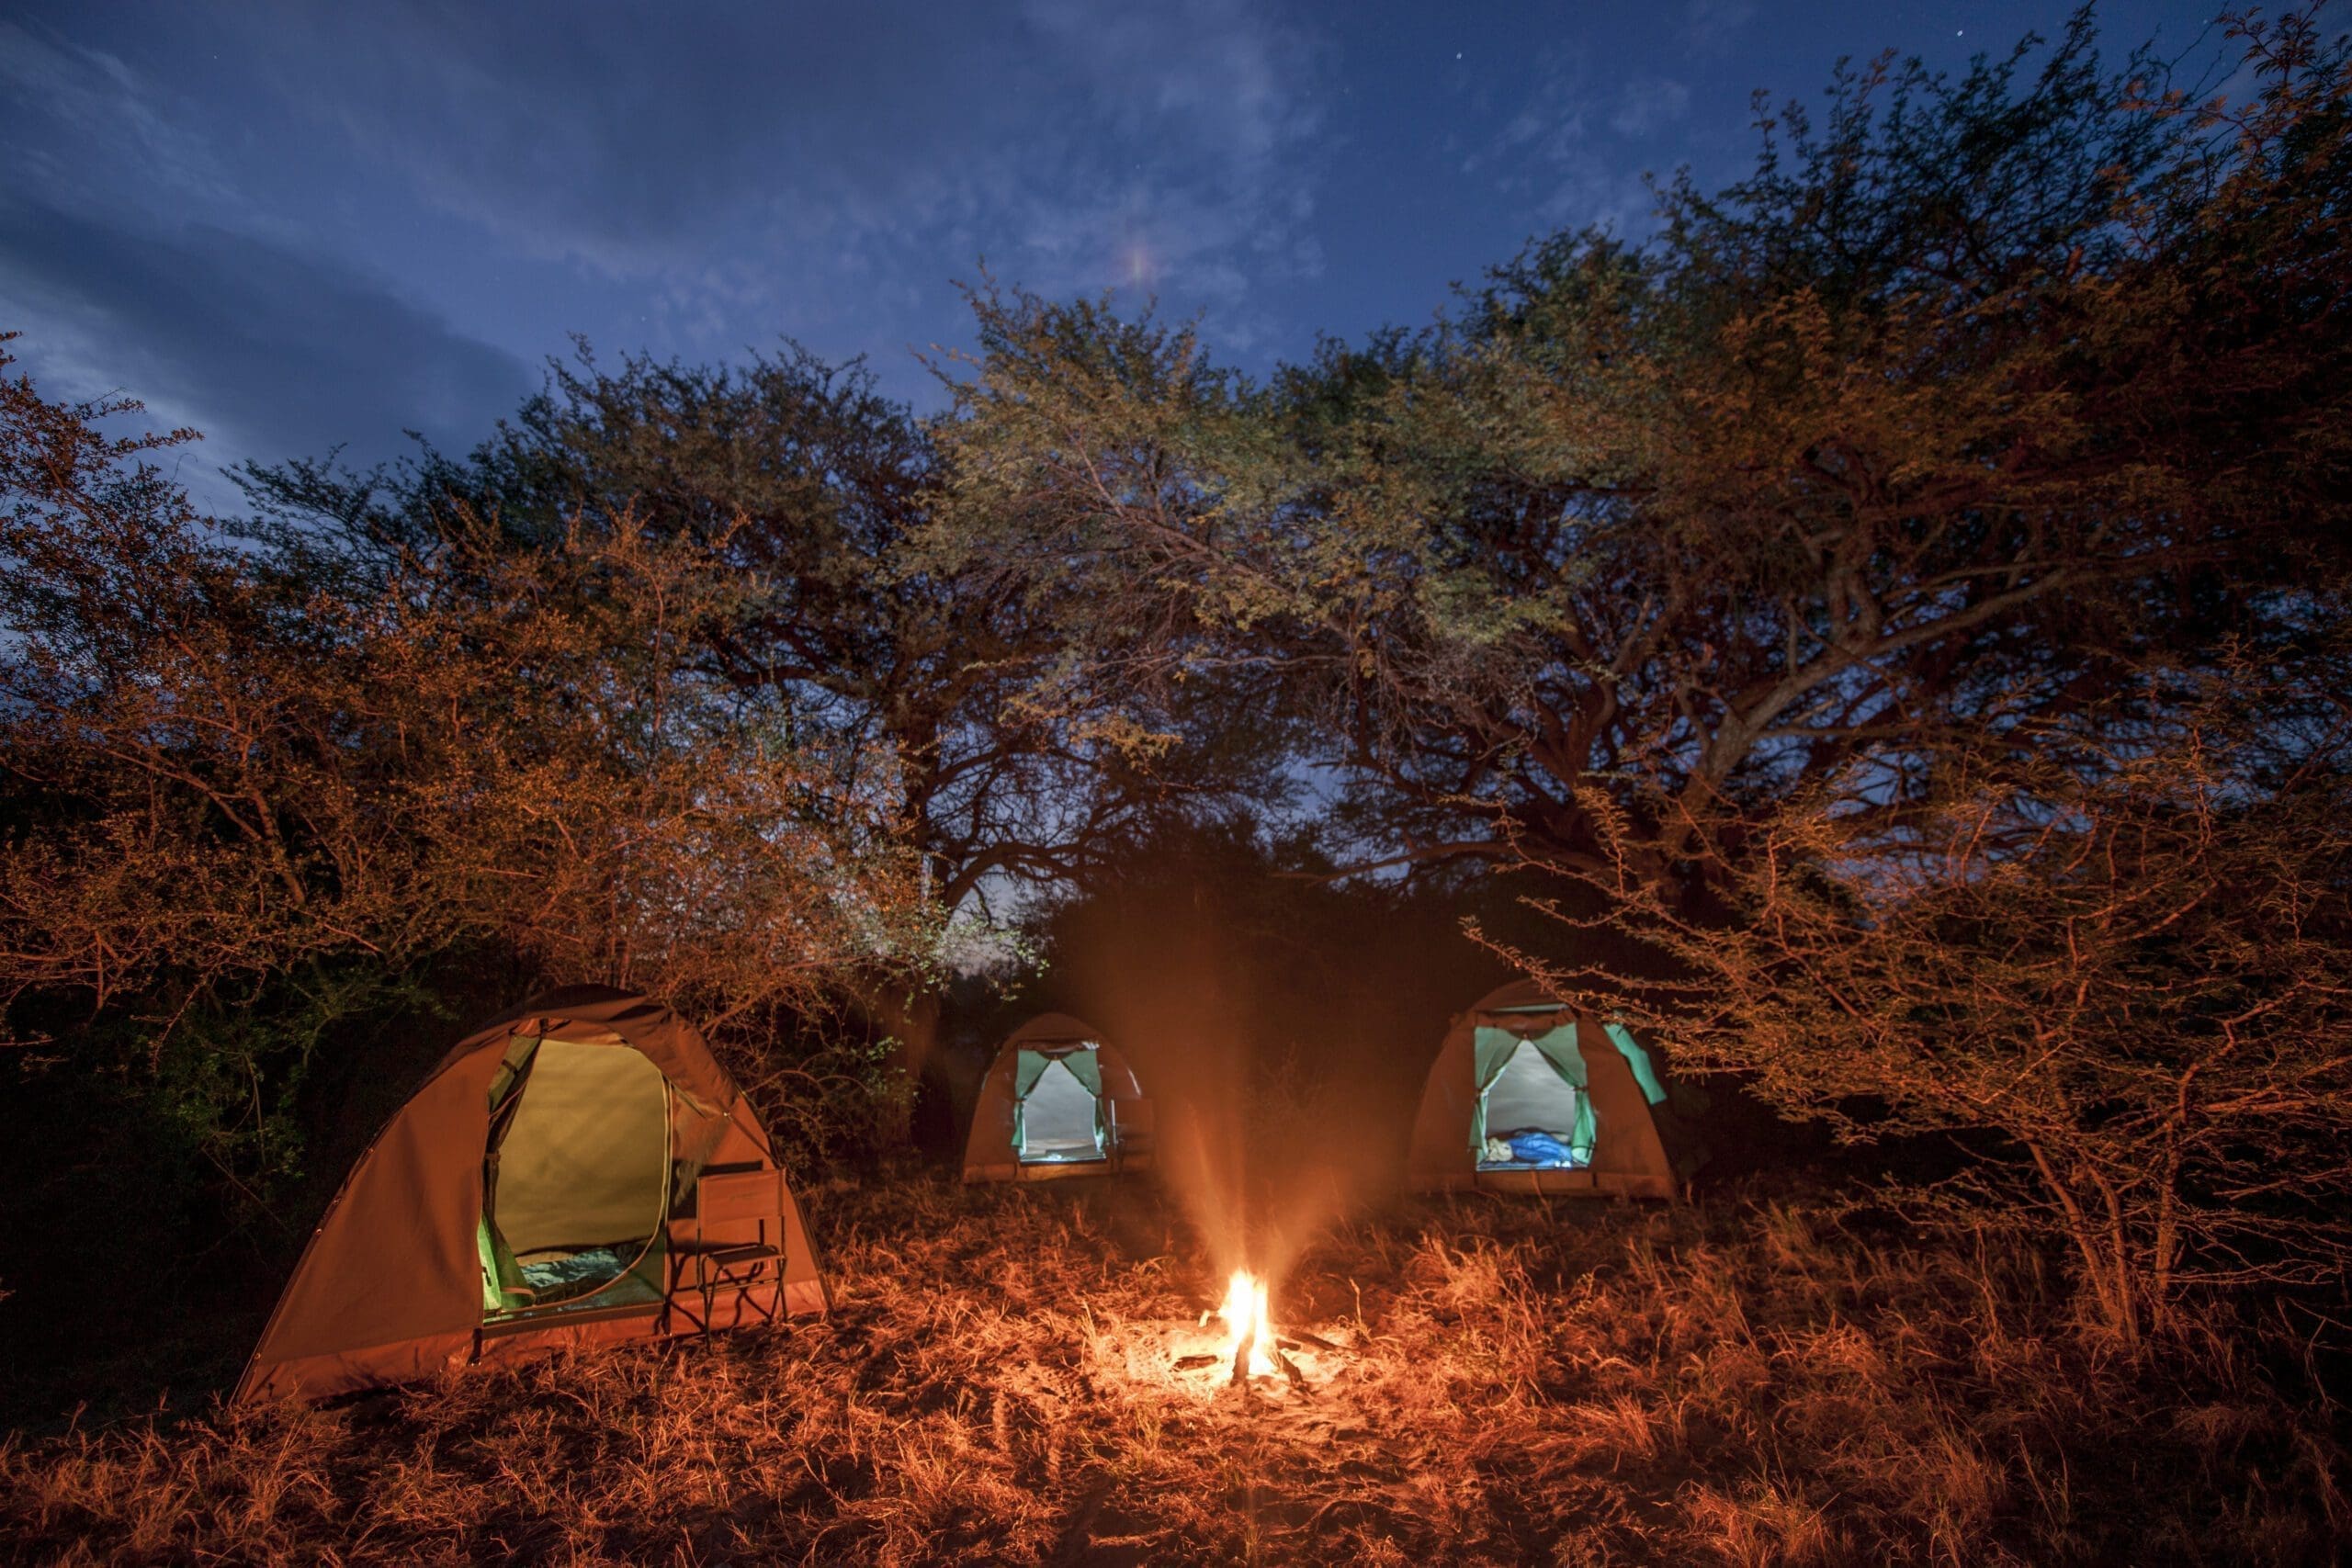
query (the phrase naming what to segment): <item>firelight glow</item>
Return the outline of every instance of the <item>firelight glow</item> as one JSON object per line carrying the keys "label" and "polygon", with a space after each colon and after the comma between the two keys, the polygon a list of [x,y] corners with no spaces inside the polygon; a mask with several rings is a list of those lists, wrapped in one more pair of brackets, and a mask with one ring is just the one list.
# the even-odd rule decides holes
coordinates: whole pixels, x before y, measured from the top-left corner
{"label": "firelight glow", "polygon": [[1273,1336],[1268,1321],[1268,1286],[1246,1270],[1235,1270],[1218,1314],[1227,1330],[1222,1354],[1228,1365],[1247,1337],[1251,1344],[1248,1373],[1252,1376],[1274,1373],[1277,1368],[1272,1359]]}

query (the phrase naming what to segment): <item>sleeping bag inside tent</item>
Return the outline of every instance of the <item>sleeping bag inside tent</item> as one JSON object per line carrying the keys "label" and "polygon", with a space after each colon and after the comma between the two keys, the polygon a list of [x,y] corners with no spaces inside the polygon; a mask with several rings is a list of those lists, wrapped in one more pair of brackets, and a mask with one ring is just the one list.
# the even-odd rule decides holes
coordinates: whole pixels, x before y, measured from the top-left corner
{"label": "sleeping bag inside tent", "polygon": [[1079,1019],[1049,1013],[1025,1025],[1002,1044],[982,1082],[967,1144],[964,1172],[966,1181],[1033,1180],[1072,1175],[1099,1175],[1148,1168],[1152,1157],[1150,1105],[1123,1057]]}
{"label": "sleeping bag inside tent", "polygon": [[696,1032],[658,1003],[605,987],[576,987],[542,996],[485,1025],[447,1054],[360,1157],[311,1238],[238,1387],[237,1399],[315,1398],[548,1348],[706,1331],[824,1309],[825,1293],[799,1213],[763,1126]]}
{"label": "sleeping bag inside tent", "polygon": [[1544,1193],[1585,1193],[1672,1198],[1678,1179],[1660,1135],[1657,1111],[1667,1097],[1648,1052],[1623,1027],[1577,1016],[1526,981],[1501,987],[1453,1022],[1430,1073],[1417,1119],[1408,1164],[1409,1180],[1419,1190],[1480,1190]]}

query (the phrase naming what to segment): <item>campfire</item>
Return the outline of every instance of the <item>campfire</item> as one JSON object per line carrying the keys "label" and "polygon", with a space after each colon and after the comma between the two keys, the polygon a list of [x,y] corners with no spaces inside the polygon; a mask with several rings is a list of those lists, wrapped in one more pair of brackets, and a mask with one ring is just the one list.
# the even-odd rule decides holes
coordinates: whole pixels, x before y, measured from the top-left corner
{"label": "campfire", "polygon": [[1270,1322],[1267,1281],[1246,1269],[1233,1272],[1221,1304],[1202,1313],[1194,1327],[1172,1332],[1171,1362],[1176,1372],[1206,1376],[1212,1386],[1249,1387],[1256,1379],[1281,1380],[1275,1386],[1300,1394],[1306,1393],[1320,1352],[1336,1352],[1340,1347],[1324,1337],[1304,1330],[1277,1331]]}
{"label": "campfire", "polygon": [[1272,1375],[1277,1370],[1275,1338],[1268,1319],[1268,1285],[1245,1269],[1233,1274],[1223,1303],[1215,1314],[1225,1325],[1228,1340],[1220,1355],[1231,1368],[1232,1382],[1240,1382],[1250,1376]]}

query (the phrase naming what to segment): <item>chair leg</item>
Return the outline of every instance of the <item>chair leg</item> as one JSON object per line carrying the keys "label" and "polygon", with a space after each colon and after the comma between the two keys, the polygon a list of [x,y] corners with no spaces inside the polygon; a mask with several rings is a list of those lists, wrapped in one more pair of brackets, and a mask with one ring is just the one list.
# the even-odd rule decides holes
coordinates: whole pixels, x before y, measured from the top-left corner
{"label": "chair leg", "polygon": [[[683,1288],[685,1284],[681,1259],[673,1256],[670,1261],[670,1288],[665,1292],[664,1307],[664,1331],[669,1333],[668,1315],[673,1310],[690,1325],[688,1332],[706,1335],[708,1331],[709,1306],[706,1298],[704,1314],[698,1319],[685,1303],[688,1292]],[[707,1292],[698,1279],[695,1292],[707,1295]],[[697,1268],[698,1276],[707,1272]]]}

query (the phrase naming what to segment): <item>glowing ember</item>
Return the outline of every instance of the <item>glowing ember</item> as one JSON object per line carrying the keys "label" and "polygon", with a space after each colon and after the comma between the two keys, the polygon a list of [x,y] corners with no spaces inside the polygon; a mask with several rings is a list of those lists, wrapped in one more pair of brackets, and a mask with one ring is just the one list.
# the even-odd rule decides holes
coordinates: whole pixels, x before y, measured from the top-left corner
{"label": "glowing ember", "polygon": [[1276,1372],[1274,1336],[1268,1320],[1268,1288],[1247,1270],[1237,1270],[1232,1276],[1225,1300],[1217,1314],[1226,1325],[1227,1337],[1221,1356],[1239,1372],[1238,1357],[1247,1350],[1247,1376],[1270,1375]]}

